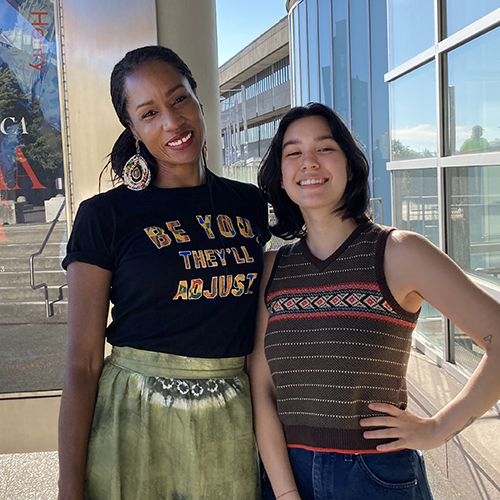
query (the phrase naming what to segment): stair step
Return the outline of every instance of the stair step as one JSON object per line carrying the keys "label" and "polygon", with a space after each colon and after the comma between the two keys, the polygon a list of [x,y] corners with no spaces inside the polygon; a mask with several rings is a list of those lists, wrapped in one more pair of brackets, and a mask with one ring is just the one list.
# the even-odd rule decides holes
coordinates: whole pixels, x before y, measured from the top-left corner
{"label": "stair step", "polygon": [[[0,243],[0,258],[17,257],[24,257],[29,258],[30,255],[36,253],[40,250],[41,242],[25,242],[21,243]],[[57,242],[52,242],[48,241],[41,255],[36,257],[35,261],[46,256],[59,256],[61,251],[62,244]]]}
{"label": "stair step", "polygon": [[[44,240],[50,228],[51,223],[44,223],[42,224],[27,224],[3,225],[3,230],[8,241],[4,243],[15,243],[38,242],[41,244]],[[63,239],[66,232],[66,222],[58,222],[55,227],[49,239],[50,242],[61,242]],[[3,243],[0,243],[0,249]]]}
{"label": "stair step", "polygon": [[[0,303],[0,317],[4,318],[4,322],[7,319],[17,318],[32,321],[33,318],[45,318],[45,300],[36,300],[15,301],[5,300]],[[63,300],[54,303],[53,306],[54,316],[67,316],[67,300]]]}
{"label": "stair step", "polygon": [[[61,269],[57,270],[44,270],[35,272],[35,284],[44,283],[48,285],[61,285],[66,283],[66,273]],[[30,274],[28,270],[24,271],[10,272],[0,272],[0,286],[5,286],[30,285]]]}
{"label": "stair step", "polygon": [[[29,264],[29,257],[0,257],[0,272],[12,272],[25,271],[30,269]],[[35,272],[39,270],[61,270],[60,261],[59,256],[37,256],[34,260],[34,266]]]}
{"label": "stair step", "polygon": [[[43,288],[35,290],[28,286],[23,285],[21,286],[0,286],[0,302],[8,300],[41,300],[45,297]],[[51,300],[55,300],[59,298],[59,286],[55,285],[48,286],[49,298]],[[67,299],[67,286],[62,288],[63,297]]]}

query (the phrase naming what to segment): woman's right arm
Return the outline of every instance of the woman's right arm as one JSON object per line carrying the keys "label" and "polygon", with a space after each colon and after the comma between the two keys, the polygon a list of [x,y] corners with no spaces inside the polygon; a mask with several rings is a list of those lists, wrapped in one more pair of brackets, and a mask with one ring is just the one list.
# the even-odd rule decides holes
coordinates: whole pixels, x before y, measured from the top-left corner
{"label": "woman's right arm", "polygon": [[276,403],[276,390],[264,352],[264,342],[269,316],[265,302],[265,290],[270,277],[277,252],[266,253],[258,307],[255,345],[253,353],[249,356],[247,365],[250,378],[254,419],[254,426],[259,452],[276,497],[280,497],[284,500],[300,500],[289,460],[287,447],[282,425],[277,412]]}
{"label": "woman's right arm", "polygon": [[63,391],[59,420],[59,460],[60,466],[59,489],[59,500],[83,500],[84,474],[88,441],[95,405],[98,382],[102,368],[104,355],[105,332],[109,305],[109,291],[112,273],[97,266],[79,262],[73,262],[68,265],[67,274],[69,298],[68,303],[68,331],[69,335]]}

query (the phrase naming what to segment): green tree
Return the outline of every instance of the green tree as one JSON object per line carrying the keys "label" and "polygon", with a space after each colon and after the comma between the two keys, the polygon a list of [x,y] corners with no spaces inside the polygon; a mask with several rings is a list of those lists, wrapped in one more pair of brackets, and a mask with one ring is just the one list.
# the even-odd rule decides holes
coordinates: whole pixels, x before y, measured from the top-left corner
{"label": "green tree", "polygon": [[61,133],[48,124],[43,117],[38,100],[32,98],[30,107],[33,118],[27,124],[27,130],[28,134],[24,136],[24,143],[22,150],[35,173],[45,171],[45,176],[52,178],[62,175],[63,158],[62,157],[62,144]]}
{"label": "green tree", "polygon": [[26,115],[26,108],[28,101],[19,86],[15,78],[7,67],[0,68],[0,115],[1,119],[8,117],[18,117],[19,114]]}

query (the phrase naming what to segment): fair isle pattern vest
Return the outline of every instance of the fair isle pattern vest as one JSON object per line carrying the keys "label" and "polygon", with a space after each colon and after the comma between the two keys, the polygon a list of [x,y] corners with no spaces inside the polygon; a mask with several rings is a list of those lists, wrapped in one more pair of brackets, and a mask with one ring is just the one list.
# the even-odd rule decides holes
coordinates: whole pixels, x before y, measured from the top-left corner
{"label": "fair isle pattern vest", "polygon": [[404,410],[407,404],[406,373],[411,344],[411,337],[419,314],[407,312],[396,302],[387,285],[384,272],[384,255],[387,238],[392,230],[369,222],[358,226],[342,245],[330,257],[323,261],[311,254],[304,240],[282,247],[278,253],[266,292],[266,301],[270,316],[265,339],[265,351],[277,392],[277,407],[288,445],[292,447],[350,452],[372,452],[384,440],[365,440],[358,419],[378,415],[367,407],[369,402],[387,402]]}

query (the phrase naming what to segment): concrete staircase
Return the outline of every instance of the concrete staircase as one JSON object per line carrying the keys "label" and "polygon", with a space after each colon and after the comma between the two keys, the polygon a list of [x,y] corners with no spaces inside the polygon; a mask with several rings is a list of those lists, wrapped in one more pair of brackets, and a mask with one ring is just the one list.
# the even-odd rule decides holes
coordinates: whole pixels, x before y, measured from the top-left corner
{"label": "concrete staircase", "polygon": [[[4,226],[0,233],[0,394],[8,394],[56,390],[61,389],[67,340],[67,299],[66,276],[60,265],[61,260],[65,253],[65,242],[66,222],[57,223],[42,254],[34,259],[35,277],[35,284],[47,283],[54,314],[47,319],[45,311],[45,296],[43,288],[34,291],[30,285],[29,257],[38,251],[50,228],[50,223],[34,222],[30,223]],[[58,300],[61,292],[63,300]]]}
{"label": "concrete staircase", "polygon": [[[50,227],[50,223],[39,223],[37,224],[22,224],[4,227],[4,234],[9,241],[0,242],[0,325],[18,323],[31,323],[48,322],[45,314],[45,298],[43,289],[33,290],[30,285],[29,257],[38,251]],[[46,283],[49,289],[49,299],[55,302],[59,297],[59,288],[66,283],[65,273],[60,266],[60,262],[64,254],[65,222],[58,222],[42,254],[35,258],[35,284]],[[54,317],[50,318],[49,322],[60,321],[66,322],[67,301],[63,300],[54,303]]]}

